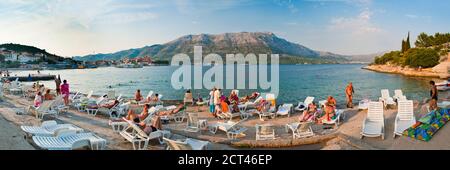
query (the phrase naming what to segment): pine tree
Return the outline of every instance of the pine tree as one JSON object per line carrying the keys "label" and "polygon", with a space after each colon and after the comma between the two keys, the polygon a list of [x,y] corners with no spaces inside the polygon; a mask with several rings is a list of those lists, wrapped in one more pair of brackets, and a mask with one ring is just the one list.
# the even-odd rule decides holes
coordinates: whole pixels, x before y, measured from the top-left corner
{"label": "pine tree", "polygon": [[410,34],[408,31],[408,35],[406,40],[402,40],[402,45],[401,52],[404,53],[410,49],[411,48],[410,41]]}
{"label": "pine tree", "polygon": [[408,36],[406,42],[406,47],[405,51],[409,50],[411,48],[410,39],[410,32],[408,32]]}

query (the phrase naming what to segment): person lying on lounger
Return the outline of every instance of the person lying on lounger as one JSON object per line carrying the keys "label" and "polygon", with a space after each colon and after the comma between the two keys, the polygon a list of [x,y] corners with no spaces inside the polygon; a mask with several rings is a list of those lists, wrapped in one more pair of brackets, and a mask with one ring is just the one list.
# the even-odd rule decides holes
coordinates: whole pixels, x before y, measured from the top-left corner
{"label": "person lying on lounger", "polygon": [[325,115],[324,115],[318,119],[318,123],[321,124],[324,120],[327,121],[331,121],[332,117],[334,117],[335,113],[336,105],[336,100],[331,96],[329,96],[326,103],[325,102],[324,111]]}
{"label": "person lying on lounger", "polygon": [[305,110],[302,115],[302,116],[299,117],[299,121],[302,122],[309,122],[314,121],[314,117],[316,112],[317,112],[317,107],[315,103],[316,102],[312,102],[312,103],[308,105],[308,110]]}
{"label": "person lying on lounger", "polygon": [[255,100],[258,96],[259,97],[260,94],[257,92],[253,92],[252,95],[247,96],[241,99],[241,102],[244,103],[245,103],[251,100]]}
{"label": "person lying on lounger", "polygon": [[126,117],[125,118],[125,119],[130,120],[134,120],[135,122],[139,122],[145,119],[149,116],[149,112],[148,111],[150,107],[150,105],[149,104],[145,104],[143,109],[141,113],[139,114],[134,113],[134,112],[131,108],[129,111]]}
{"label": "person lying on lounger", "polygon": [[157,113],[156,114],[156,115],[161,116],[166,116],[176,114],[180,112],[185,109],[185,108],[184,104],[181,104],[179,105],[174,109],[171,110],[161,111]]}
{"label": "person lying on lounger", "polygon": [[239,103],[239,98],[235,91],[232,91],[229,97],[231,104],[238,103]]}
{"label": "person lying on lounger", "polygon": [[104,108],[111,109],[115,106],[119,104],[119,101],[117,100],[113,100],[115,101],[105,103],[98,105],[88,105],[87,108],[91,109],[95,109]]}
{"label": "person lying on lounger", "polygon": [[53,100],[54,99],[54,95],[50,94],[51,90],[49,89],[47,89],[45,94],[44,95],[44,100]]}
{"label": "person lying on lounger", "polygon": [[151,96],[147,98],[147,102],[151,103],[158,102],[160,101],[159,96],[159,94],[155,94],[154,96]]}
{"label": "person lying on lounger", "polygon": [[153,132],[160,130],[162,130],[162,125],[161,118],[158,116],[154,116],[152,120],[151,124],[147,124],[144,122],[140,122],[138,123],[140,128],[148,135]]}

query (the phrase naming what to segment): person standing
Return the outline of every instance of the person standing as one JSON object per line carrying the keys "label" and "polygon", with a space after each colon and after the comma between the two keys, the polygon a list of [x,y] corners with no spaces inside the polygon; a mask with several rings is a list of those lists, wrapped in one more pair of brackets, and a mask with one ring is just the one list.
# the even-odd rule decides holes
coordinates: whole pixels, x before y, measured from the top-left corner
{"label": "person standing", "polygon": [[63,96],[64,102],[67,107],[69,103],[69,97],[70,93],[69,88],[69,83],[68,85],[67,80],[64,80],[62,85],[60,86],[61,92],[61,93]]}
{"label": "person standing", "polygon": [[434,81],[430,81],[430,82],[431,87],[430,94],[431,99],[429,103],[430,110],[434,110],[437,109],[437,105],[438,97],[437,88]]}
{"label": "person standing", "polygon": [[142,97],[140,89],[138,89],[135,94],[135,98],[136,102],[139,102],[143,100],[143,95]]}
{"label": "person standing", "polygon": [[210,113],[214,114],[215,112],[214,97],[215,89],[216,91],[215,87],[210,91],[209,95],[210,97],[209,101],[209,105],[210,109],[209,108]]}
{"label": "person standing", "polygon": [[60,89],[61,83],[61,79],[59,74],[58,77],[55,77],[56,91],[57,95],[61,95],[61,87]]}
{"label": "person standing", "polygon": [[345,91],[347,99],[347,108],[353,108],[353,101],[352,101],[353,99],[354,89],[351,81],[347,86]]}
{"label": "person standing", "polygon": [[221,103],[220,99],[221,95],[220,89],[216,89],[214,92],[214,106],[215,104],[214,116],[217,117],[218,113],[221,109]]}

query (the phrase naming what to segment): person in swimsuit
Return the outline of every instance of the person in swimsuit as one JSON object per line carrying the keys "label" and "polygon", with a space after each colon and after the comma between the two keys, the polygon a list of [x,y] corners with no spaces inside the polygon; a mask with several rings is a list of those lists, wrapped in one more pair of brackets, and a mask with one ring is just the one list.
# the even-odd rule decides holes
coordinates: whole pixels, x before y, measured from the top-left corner
{"label": "person in swimsuit", "polygon": [[353,101],[352,101],[353,99],[354,89],[351,81],[346,88],[345,93],[346,93],[347,101],[347,108],[353,108]]}
{"label": "person in swimsuit", "polygon": [[430,81],[431,88],[430,93],[431,100],[430,100],[429,104],[430,110],[434,110],[437,109],[438,93],[437,88],[434,81]]}

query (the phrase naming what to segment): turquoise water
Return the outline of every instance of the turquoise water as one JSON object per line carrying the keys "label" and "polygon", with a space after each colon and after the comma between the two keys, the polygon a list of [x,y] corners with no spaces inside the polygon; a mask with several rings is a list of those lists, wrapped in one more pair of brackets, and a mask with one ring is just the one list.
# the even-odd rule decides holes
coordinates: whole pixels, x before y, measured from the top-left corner
{"label": "turquoise water", "polygon": [[[277,101],[280,103],[296,103],[303,100],[308,96],[314,96],[318,100],[323,100],[329,95],[335,96],[339,105],[345,104],[345,95],[344,90],[348,82],[353,82],[355,90],[355,102],[365,98],[376,100],[380,97],[380,90],[385,88],[390,90],[391,97],[395,89],[402,89],[407,98],[421,101],[429,95],[429,88],[428,84],[429,78],[415,78],[398,75],[379,73],[361,69],[365,65],[355,64],[350,65],[280,65],[280,92]],[[63,79],[67,79],[71,87],[71,91],[80,91],[84,93],[94,90],[94,94],[98,95],[103,94],[112,89],[116,91],[116,94],[122,94],[128,97],[132,97],[136,89],[141,89],[144,96],[151,90],[164,95],[163,99],[182,99],[184,95],[184,90],[176,90],[171,87],[171,76],[176,67],[168,66],[159,66],[157,67],[147,67],[136,69],[123,69],[111,67],[92,69],[68,70],[56,70],[40,71],[44,74],[60,74]],[[210,91],[205,90],[194,90],[194,95],[196,98],[198,93],[205,97]],[[35,71],[17,71],[12,74],[22,75],[35,74]],[[246,95],[257,90],[244,90],[240,89],[240,96]],[[42,82],[47,86],[54,88],[54,81]],[[447,91],[439,95],[448,95]],[[230,94],[227,89],[224,94]],[[209,67],[204,66],[204,71]]]}

